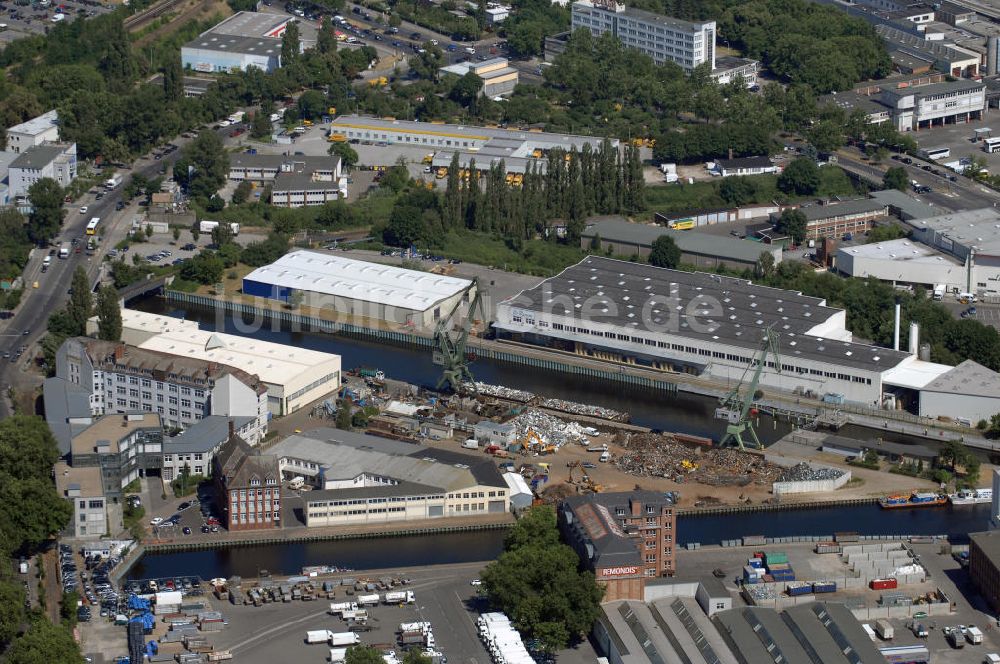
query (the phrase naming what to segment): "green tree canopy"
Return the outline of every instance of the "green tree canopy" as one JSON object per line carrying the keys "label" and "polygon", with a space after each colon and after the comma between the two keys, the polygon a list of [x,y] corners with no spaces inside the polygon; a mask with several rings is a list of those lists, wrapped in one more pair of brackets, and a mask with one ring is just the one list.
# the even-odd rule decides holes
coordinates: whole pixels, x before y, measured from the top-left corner
{"label": "green tree canopy", "polygon": [[781,212],[776,228],[779,232],[791,237],[793,241],[797,244],[801,243],[805,238],[807,233],[807,220],[804,213],[800,209],[787,208]]}
{"label": "green tree canopy", "polygon": [[358,645],[348,648],[345,659],[345,664],[386,664],[380,652],[374,647],[362,645]]}
{"label": "green tree canopy", "polygon": [[98,338],[107,341],[120,341],[122,332],[122,320],[118,294],[115,288],[109,285],[104,285],[99,290],[97,296],[96,310],[98,318]]}
{"label": "green tree canopy", "polygon": [[28,188],[28,197],[32,205],[32,211],[29,216],[28,231],[30,239],[37,243],[45,242],[55,237],[59,234],[65,212],[63,208],[63,190],[56,181],[50,178],[41,178]]}
{"label": "green tree canopy", "polygon": [[328,154],[340,157],[343,169],[349,169],[356,165],[359,157],[358,154],[351,145],[345,142],[335,142],[330,144],[328,150]]}
{"label": "green tree canopy", "polygon": [[883,180],[883,187],[887,189],[896,189],[900,191],[906,191],[909,186],[909,180],[907,172],[905,168],[898,166],[893,166],[888,169],[885,174]]}
{"label": "green tree canopy", "polygon": [[216,194],[217,190],[225,184],[229,169],[229,160],[220,137],[215,132],[204,131],[183,149],[182,155],[175,164],[173,171],[175,181],[186,184],[191,196],[207,200]]}
{"label": "green tree canopy", "polygon": [[93,302],[89,280],[83,267],[78,265],[75,269],[73,274],[70,299],[67,305],[67,311],[75,327],[73,334],[78,336],[86,334],[86,324],[93,307]]}
{"label": "green tree canopy", "polygon": [[654,240],[648,260],[649,264],[659,267],[674,269],[679,266],[681,258],[681,251],[672,237],[667,235],[663,235]]}
{"label": "green tree canopy", "polygon": [[788,164],[778,179],[778,187],[786,193],[797,195],[812,195],[816,193],[820,183],[820,176],[819,169],[814,160],[807,157],[798,157]]}

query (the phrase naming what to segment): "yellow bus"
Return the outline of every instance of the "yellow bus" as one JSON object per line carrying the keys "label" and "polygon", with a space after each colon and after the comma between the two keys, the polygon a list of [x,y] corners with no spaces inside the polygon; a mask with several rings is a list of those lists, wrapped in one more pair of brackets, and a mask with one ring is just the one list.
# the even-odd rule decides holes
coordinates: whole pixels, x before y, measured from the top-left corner
{"label": "yellow bus", "polygon": [[86,227],[86,235],[92,236],[96,235],[97,229],[100,222],[100,218],[94,216],[88,223]]}
{"label": "yellow bus", "polygon": [[686,230],[693,229],[696,225],[694,220],[690,219],[686,219],[682,220],[677,220],[669,222],[669,228],[676,230]]}

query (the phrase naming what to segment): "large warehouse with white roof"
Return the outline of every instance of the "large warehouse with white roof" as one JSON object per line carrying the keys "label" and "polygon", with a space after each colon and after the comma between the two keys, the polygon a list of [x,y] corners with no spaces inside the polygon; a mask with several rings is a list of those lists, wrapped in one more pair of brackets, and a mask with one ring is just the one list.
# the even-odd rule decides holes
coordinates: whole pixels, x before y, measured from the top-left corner
{"label": "large warehouse with white roof", "polygon": [[196,322],[129,309],[122,309],[122,341],[143,349],[227,365],[257,376],[267,389],[269,412],[275,416],[287,415],[319,398],[340,390],[341,359],[338,355],[296,347],[291,354],[289,346],[231,334],[201,330]]}
{"label": "large warehouse with white roof", "polygon": [[302,304],[329,313],[403,325],[417,329],[433,326],[436,320],[445,315],[464,298],[468,298],[472,284],[469,280],[351,259],[338,255],[314,251],[300,250],[287,254],[274,263],[254,270],[243,279],[243,294],[287,302],[294,291],[302,293]]}
{"label": "large warehouse with white roof", "polygon": [[841,395],[844,400],[871,407],[898,401],[920,415],[977,418],[985,411],[996,412],[996,395],[1000,395],[1000,376],[982,366],[975,385],[961,385],[962,369],[918,359],[915,330],[907,352],[853,342],[843,310],[830,307],[822,300],[795,292],[756,285],[746,280],[705,273],[676,271],[594,256],[497,305],[497,337],[612,361],[701,376],[731,386],[742,377],[761,346],[765,328],[770,327],[780,335],[780,373],[770,355],[760,381],[764,385],[790,394]]}

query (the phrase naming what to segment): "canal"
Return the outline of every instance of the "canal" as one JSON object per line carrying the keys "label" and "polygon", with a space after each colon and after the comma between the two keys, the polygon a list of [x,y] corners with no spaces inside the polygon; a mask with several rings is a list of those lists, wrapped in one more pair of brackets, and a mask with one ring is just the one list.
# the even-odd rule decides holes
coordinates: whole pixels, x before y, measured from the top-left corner
{"label": "canal", "polygon": [[[334,565],[354,569],[372,570],[492,560],[501,552],[504,531],[490,530],[480,532],[321,542],[302,542],[145,555],[127,574],[130,579],[157,578],[196,575],[202,578],[227,577],[233,575],[256,577],[263,568],[275,574],[298,574],[305,565]],[[886,511],[873,505],[867,506],[804,509],[731,515],[681,517],[677,525],[677,540],[679,547],[695,541],[707,545],[748,535],[764,535],[770,537],[803,536],[830,536],[836,532],[857,532],[863,535],[947,535],[954,541],[966,541],[968,533],[985,529],[988,524],[990,505],[983,505]]]}
{"label": "canal", "polygon": [[[672,396],[600,381],[478,359],[470,365],[476,380],[525,390],[545,396],[598,405],[630,413],[634,424],[667,431],[677,431],[719,440],[724,432],[726,423],[713,417],[717,403],[715,399],[682,393]],[[360,339],[317,332],[296,332],[274,328],[269,321],[261,330],[234,318],[198,307],[179,308],[159,297],[148,297],[128,303],[130,308],[197,321],[203,328],[341,355],[343,367],[349,369],[364,366],[383,369],[390,378],[432,388],[440,375],[439,367],[432,364],[430,350],[383,344]],[[758,432],[765,445],[775,441],[790,431],[789,424],[762,417]]]}

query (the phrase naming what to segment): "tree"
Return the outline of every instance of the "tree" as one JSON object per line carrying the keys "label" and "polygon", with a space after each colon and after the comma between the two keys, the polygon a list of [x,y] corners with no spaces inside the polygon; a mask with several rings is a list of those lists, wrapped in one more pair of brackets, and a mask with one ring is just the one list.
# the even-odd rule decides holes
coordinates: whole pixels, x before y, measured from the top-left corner
{"label": "tree", "polygon": [[297,22],[296,20],[290,20],[282,36],[280,63],[282,67],[287,67],[294,63],[299,57],[300,53],[300,34]]}
{"label": "tree", "polygon": [[8,650],[6,662],[10,664],[46,664],[50,662],[58,662],[68,664],[83,664],[84,660],[70,630],[60,626],[54,625],[44,616],[39,615],[35,617],[28,630],[21,638],[15,640]]}
{"label": "tree", "polygon": [[175,180],[186,185],[192,196],[206,200],[213,196],[216,192],[227,180],[229,168],[229,160],[220,137],[214,132],[207,131],[202,133],[183,149],[183,153],[176,163],[173,170]]}
{"label": "tree", "polygon": [[147,239],[151,239],[154,233],[153,227],[152,224],[147,224],[144,229],[144,233]]}
{"label": "tree", "polygon": [[349,169],[356,165],[359,157],[358,154],[351,145],[345,142],[333,142],[328,149],[328,154],[334,156],[340,157],[343,169]]}
{"label": "tree", "polygon": [[505,544],[505,552],[482,572],[483,585],[492,604],[510,616],[516,627],[531,638],[537,639],[544,651],[553,652],[579,640],[591,627],[599,612],[603,589],[597,585],[592,571],[579,571],[579,558],[572,548],[559,542],[554,507],[540,506],[531,509],[525,518],[531,518],[522,532],[517,532],[524,518],[515,525]]}
{"label": "tree", "polygon": [[96,310],[98,318],[98,338],[107,341],[120,341],[122,332],[122,320],[118,293],[112,286],[106,285],[99,289],[97,297]]}
{"label": "tree", "polygon": [[175,243],[179,241],[181,235],[181,231],[179,227],[174,227],[172,230],[172,236]]}
{"label": "tree", "polygon": [[165,66],[163,76],[164,94],[167,101],[176,102],[184,97],[183,80],[183,71],[180,59],[176,54],[170,58]]}
{"label": "tree", "polygon": [[798,157],[789,164],[778,178],[777,185],[784,193],[799,195],[814,195],[820,185],[820,177],[819,168],[813,160],[807,157]]}
{"label": "tree", "polygon": [[58,235],[64,218],[63,199],[64,195],[62,189],[56,181],[50,178],[41,178],[28,188],[28,197],[31,202],[32,208],[28,222],[28,233],[31,240],[36,243],[43,243]]}
{"label": "tree", "polygon": [[237,205],[244,203],[249,199],[253,189],[252,183],[248,180],[243,180],[238,184],[233,193],[231,200],[232,204]]}
{"label": "tree", "polygon": [[345,664],[386,664],[381,654],[375,647],[360,645],[348,647],[345,659]]}
{"label": "tree", "polygon": [[197,243],[200,237],[200,229],[196,221],[194,226],[190,230],[193,242]]}
{"label": "tree", "polygon": [[259,140],[266,139],[270,140],[273,133],[273,125],[271,119],[273,112],[273,105],[269,100],[261,104],[260,108],[253,116],[251,123],[251,137]]}
{"label": "tree", "polygon": [[909,185],[909,181],[907,171],[903,167],[897,166],[893,166],[888,169],[885,174],[883,180],[883,187],[886,189],[896,189],[900,191],[906,191]]}
{"label": "tree", "polygon": [[679,266],[681,257],[681,251],[672,237],[666,235],[662,235],[652,242],[651,251],[648,260],[649,264],[658,267],[674,269]]}
{"label": "tree", "polygon": [[721,198],[729,204],[735,206],[740,206],[752,202],[754,198],[755,190],[752,181],[745,177],[741,176],[725,177],[719,187],[719,194]]}
{"label": "tree", "polygon": [[449,98],[461,106],[468,108],[473,107],[479,96],[483,88],[484,82],[478,75],[469,70],[464,76],[457,78],[449,94]]}
{"label": "tree", "polygon": [[343,430],[351,430],[352,426],[352,419],[351,404],[349,399],[343,398],[338,407],[336,418],[336,427]]}
{"label": "tree", "polygon": [[774,255],[769,251],[762,251],[759,256],[755,268],[755,272],[757,276],[764,279],[768,279],[774,274],[775,268],[775,262]]}
{"label": "tree", "polygon": [[795,244],[799,244],[805,239],[807,232],[807,220],[803,212],[799,209],[785,208],[779,218],[776,228],[779,232],[791,237]]}
{"label": "tree", "polygon": [[73,336],[81,336],[86,334],[86,323],[91,314],[93,303],[89,281],[83,267],[78,265],[75,269],[73,274],[70,299],[67,305],[67,312],[74,326]]}
{"label": "tree", "polygon": [[337,39],[331,17],[327,16],[323,20],[317,36],[317,48],[320,53],[332,53],[337,51]]}
{"label": "tree", "polygon": [[412,648],[406,652],[403,658],[403,664],[432,664],[433,660],[418,649]]}
{"label": "tree", "polygon": [[181,268],[180,275],[183,279],[207,285],[218,283],[222,276],[225,266],[224,260],[214,252],[204,250],[195,256],[185,261]]}
{"label": "tree", "polygon": [[328,108],[326,96],[318,90],[308,90],[299,96],[297,103],[297,107],[299,112],[299,116],[304,119],[314,120],[327,113]]}

